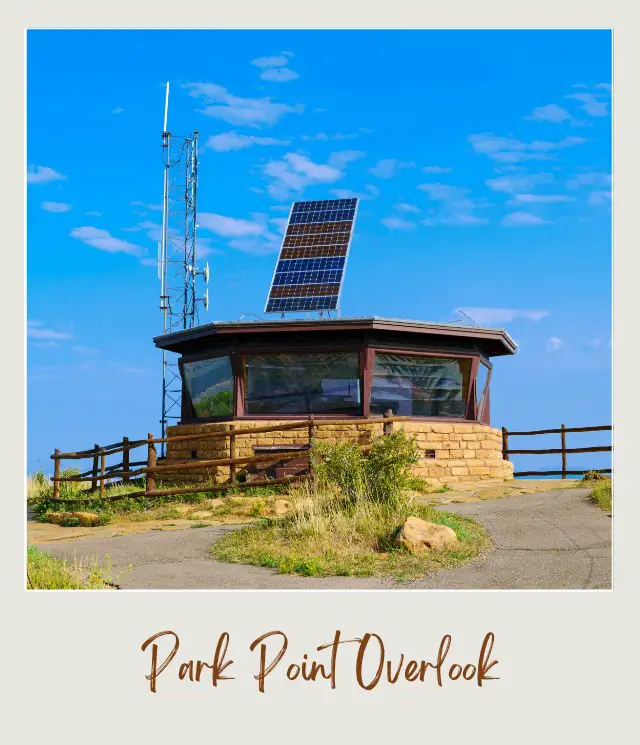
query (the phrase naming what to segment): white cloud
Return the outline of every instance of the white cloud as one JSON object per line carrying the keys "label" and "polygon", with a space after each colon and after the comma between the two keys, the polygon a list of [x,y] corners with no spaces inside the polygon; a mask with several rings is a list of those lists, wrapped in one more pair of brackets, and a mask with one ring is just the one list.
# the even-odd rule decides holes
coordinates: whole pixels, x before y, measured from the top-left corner
{"label": "white cloud", "polygon": [[59,331],[45,327],[42,321],[32,319],[27,321],[27,337],[29,338],[41,340],[67,340],[73,338],[72,334],[68,332]]}
{"label": "white cloud", "polygon": [[510,176],[502,176],[492,179],[486,180],[485,183],[490,189],[500,192],[505,192],[511,194],[530,193],[533,187],[539,184],[553,181],[553,177],[549,174],[515,174]]}
{"label": "white cloud", "polygon": [[527,160],[548,160],[552,157],[549,153],[553,151],[586,143],[586,139],[579,137],[566,137],[556,142],[536,140],[527,143],[511,137],[501,137],[488,133],[470,135],[468,139],[476,153],[484,154],[491,159],[503,163],[516,163]]}
{"label": "white cloud", "polygon": [[188,83],[182,86],[188,90],[190,96],[202,99],[205,105],[203,109],[198,110],[203,114],[229,123],[233,125],[257,127],[275,125],[285,114],[294,113],[301,113],[305,108],[301,105],[291,105],[274,102],[271,97],[253,98],[246,98],[235,96],[222,86],[212,83]]}
{"label": "white cloud", "polygon": [[567,120],[572,119],[572,115],[564,108],[556,104],[549,104],[541,107],[534,108],[530,116],[524,118],[540,121],[544,121],[556,123],[560,123]]}
{"label": "white cloud", "polygon": [[380,159],[373,168],[369,169],[371,173],[379,178],[386,179],[394,177],[403,169],[409,167],[414,167],[416,163],[410,162],[403,162],[396,159]]}
{"label": "white cloud", "polygon": [[70,347],[73,352],[78,354],[92,356],[100,353],[100,350],[87,346],[78,345]]}
{"label": "white cloud", "polygon": [[156,211],[160,212],[164,209],[162,204],[153,204],[145,203],[141,201],[133,201],[129,203],[132,206],[139,206],[144,208],[150,211]]}
{"label": "white cloud", "polygon": [[283,67],[281,68],[271,68],[263,70],[260,75],[260,79],[272,82],[287,82],[295,79],[299,77],[298,73],[287,67]]}
{"label": "white cloud", "polygon": [[485,205],[482,201],[472,199],[470,189],[466,188],[439,183],[420,184],[417,188],[427,193],[430,199],[440,204],[439,210],[432,211],[422,222],[425,226],[447,225],[469,225],[467,226],[486,224],[488,220],[475,215],[474,210]]}
{"label": "white cloud", "polygon": [[442,174],[451,172],[451,168],[446,168],[435,166],[426,166],[421,169],[422,172],[430,174]]}
{"label": "white cloud", "polygon": [[357,198],[366,200],[376,198],[380,193],[379,189],[373,185],[365,185],[365,192],[359,192],[348,189],[331,189],[330,192],[333,197],[340,199]]}
{"label": "white cloud", "polygon": [[526,194],[517,194],[506,203],[510,205],[530,204],[562,203],[576,201],[575,198],[567,195],[555,194],[551,194],[541,195],[524,193]]}
{"label": "white cloud", "polygon": [[66,176],[61,174],[50,167],[35,165],[29,165],[27,173],[27,183],[41,185],[60,180],[65,180]]}
{"label": "white cloud", "polygon": [[116,253],[120,252],[139,257],[146,253],[145,249],[142,247],[117,238],[111,235],[108,231],[89,226],[83,226],[72,230],[70,235],[88,245],[109,253]]}
{"label": "white cloud", "polygon": [[381,220],[381,223],[391,230],[403,230],[403,231],[416,229],[415,223],[396,217],[386,217]]}
{"label": "white cloud", "polygon": [[124,112],[124,109],[120,107],[117,107],[113,109],[112,108],[111,113],[114,115],[118,115]]}
{"label": "white cloud", "polygon": [[563,340],[557,337],[549,337],[546,344],[546,349],[547,353],[552,353],[560,350],[563,346]]}
{"label": "white cloud", "polygon": [[125,232],[135,232],[144,231],[150,240],[156,243],[162,240],[162,224],[147,220],[143,221],[138,223],[134,227],[124,229]]}
{"label": "white cloud", "polygon": [[398,203],[394,205],[394,209],[402,212],[415,213],[419,213],[420,209],[415,205],[407,203]]}
{"label": "white cloud", "polygon": [[268,56],[252,59],[251,64],[261,68],[282,67],[287,65],[289,62],[289,56],[282,54],[281,55],[268,57]]}
{"label": "white cloud", "polygon": [[41,204],[42,209],[48,212],[55,213],[59,213],[68,212],[72,210],[72,205],[67,203],[50,201],[46,201]]}
{"label": "white cloud", "polygon": [[347,150],[348,151],[343,151],[331,153],[328,160],[329,165],[337,168],[342,169],[351,162],[359,159],[365,157],[366,153],[361,151]]}
{"label": "white cloud", "polygon": [[87,216],[97,217],[101,217],[102,215],[103,214],[97,211],[89,211],[84,213]]}
{"label": "white cloud", "polygon": [[520,318],[532,321],[537,322],[549,316],[550,312],[547,310],[529,310],[509,308],[473,307],[464,307],[460,309],[475,321],[480,324],[488,324],[509,323]]}
{"label": "white cloud", "polygon": [[544,224],[548,224],[548,221],[536,215],[527,212],[517,211],[506,215],[502,220],[502,224],[509,227],[528,226],[532,226]]}
{"label": "white cloud", "polygon": [[255,221],[224,216],[214,213],[200,213],[198,217],[198,222],[200,227],[210,231],[224,238],[232,238],[262,235],[265,231],[265,227],[263,222]]}
{"label": "white cloud", "polygon": [[611,200],[611,192],[606,190],[597,190],[589,193],[588,199],[588,203],[592,205],[597,206],[608,204]]}
{"label": "white cloud", "polygon": [[344,174],[340,168],[327,164],[316,163],[306,156],[298,153],[288,153],[280,161],[269,161],[264,167],[264,176],[271,181],[267,188],[270,194],[277,199],[286,199],[292,193],[300,193],[309,185],[321,183],[332,183],[342,178]]}
{"label": "white cloud", "polygon": [[567,188],[572,189],[576,189],[585,186],[599,186],[606,187],[611,184],[611,174],[600,172],[590,172],[579,174],[567,181]]}
{"label": "white cloud", "polygon": [[367,134],[371,134],[373,130],[361,126],[356,132],[350,133],[341,133],[329,134],[325,132],[320,132],[315,135],[302,135],[302,139],[306,141],[321,141],[354,139]]}
{"label": "white cloud", "polygon": [[235,131],[231,131],[209,137],[204,146],[218,152],[234,151],[248,148],[254,145],[259,145],[263,146],[272,145],[287,145],[290,141],[271,138],[240,134]]}
{"label": "white cloud", "polygon": [[580,107],[587,115],[596,117],[607,116],[609,113],[607,100],[599,100],[599,96],[603,94],[581,93],[575,93],[566,96],[566,98],[573,99],[579,101],[583,105]]}

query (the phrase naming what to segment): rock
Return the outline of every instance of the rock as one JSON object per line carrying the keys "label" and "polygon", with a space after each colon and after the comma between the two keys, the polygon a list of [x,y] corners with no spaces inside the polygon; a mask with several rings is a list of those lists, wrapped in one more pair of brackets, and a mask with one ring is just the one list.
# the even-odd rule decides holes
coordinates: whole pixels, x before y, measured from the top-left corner
{"label": "rock", "polygon": [[70,520],[77,520],[82,527],[94,527],[100,525],[100,519],[98,515],[94,513],[82,512],[51,512],[47,514],[47,521],[54,524],[63,525]]}
{"label": "rock", "polygon": [[410,516],[400,529],[395,539],[396,544],[404,547],[412,551],[420,551],[445,548],[458,544],[458,539],[454,531],[447,526],[426,521],[414,516]]}
{"label": "rock", "polygon": [[274,502],[273,511],[276,516],[281,516],[292,510],[293,506],[291,502],[287,500],[283,499],[279,499]]}

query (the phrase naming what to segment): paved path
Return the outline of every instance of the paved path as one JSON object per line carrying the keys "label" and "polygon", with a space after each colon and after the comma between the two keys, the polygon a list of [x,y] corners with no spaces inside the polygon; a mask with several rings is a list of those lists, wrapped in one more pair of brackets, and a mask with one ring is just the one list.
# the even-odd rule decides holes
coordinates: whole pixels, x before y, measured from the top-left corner
{"label": "paved path", "polygon": [[587,489],[568,489],[473,503],[447,505],[445,509],[475,518],[482,523],[492,537],[493,549],[486,557],[465,567],[431,573],[416,581],[401,583],[386,579],[338,577],[312,578],[281,575],[268,568],[220,563],[210,557],[209,548],[213,540],[235,527],[224,526],[172,531],[158,531],[107,538],[83,538],[73,541],[39,545],[40,549],[59,557],[85,559],[97,555],[101,558],[110,555],[114,578],[131,563],[134,569],[117,580],[123,588],[148,589],[308,589],[426,589],[433,588],[484,589],[611,588],[611,518],[590,501]]}

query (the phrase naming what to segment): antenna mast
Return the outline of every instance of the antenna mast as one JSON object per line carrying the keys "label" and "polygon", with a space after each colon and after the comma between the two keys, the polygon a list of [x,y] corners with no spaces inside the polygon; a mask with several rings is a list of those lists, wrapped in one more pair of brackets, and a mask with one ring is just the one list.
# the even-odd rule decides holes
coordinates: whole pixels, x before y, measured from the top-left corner
{"label": "antenna mast", "polygon": [[[198,323],[198,303],[202,301],[206,310],[208,306],[208,291],[202,299],[196,296],[196,277],[201,274],[208,283],[208,263],[202,271],[196,268],[196,210],[198,167],[198,131],[185,136],[176,136],[168,131],[168,110],[170,85],[167,81],[166,88],[162,148],[164,171],[162,238],[159,248],[158,271],[160,282],[160,309],[163,315],[163,334],[190,328]],[[182,392],[182,382],[175,355],[163,349],[162,360],[162,407],[161,420],[162,438],[166,437],[166,428],[173,420],[180,420]],[[164,455],[165,443],[160,452]]]}

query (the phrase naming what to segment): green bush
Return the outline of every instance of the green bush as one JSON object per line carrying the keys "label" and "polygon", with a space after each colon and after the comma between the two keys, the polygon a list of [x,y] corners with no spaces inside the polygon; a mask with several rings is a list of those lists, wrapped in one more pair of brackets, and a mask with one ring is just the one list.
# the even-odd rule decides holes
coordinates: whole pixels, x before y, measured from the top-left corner
{"label": "green bush", "polygon": [[344,441],[333,444],[317,442],[312,449],[311,458],[315,474],[320,482],[336,486],[352,502],[361,499],[384,503],[396,503],[400,497],[403,489],[412,487],[416,481],[411,472],[412,466],[418,462],[420,455],[415,439],[408,437],[404,431],[400,430],[388,435],[373,439],[369,453],[363,454],[356,442]]}

